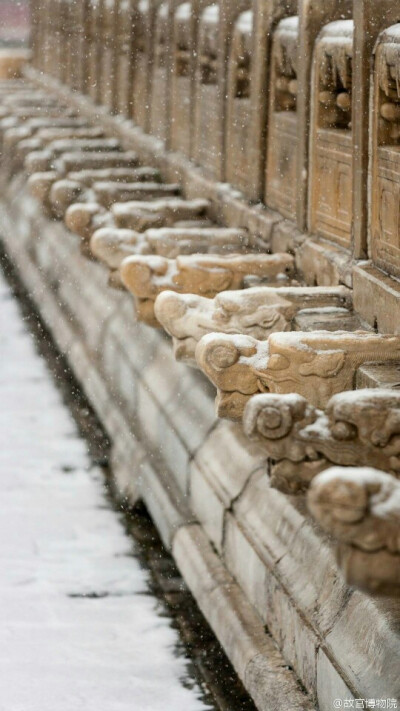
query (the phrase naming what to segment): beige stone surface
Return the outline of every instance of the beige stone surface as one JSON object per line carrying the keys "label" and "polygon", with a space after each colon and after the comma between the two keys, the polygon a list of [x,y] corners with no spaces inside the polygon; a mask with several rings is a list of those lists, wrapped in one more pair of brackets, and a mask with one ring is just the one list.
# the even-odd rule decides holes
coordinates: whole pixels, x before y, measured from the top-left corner
{"label": "beige stone surface", "polygon": [[164,290],[173,290],[183,293],[196,293],[211,298],[221,291],[243,288],[246,284],[246,279],[253,277],[266,280],[290,275],[293,270],[293,258],[284,254],[272,255],[251,253],[242,255],[198,255],[180,256],[173,260],[157,256],[132,256],[123,261],[120,269],[122,281],[138,302],[145,303],[152,307],[150,311],[150,321],[154,320],[153,308],[156,297]]}
{"label": "beige stone surface", "polygon": [[[72,67],[73,49],[83,45],[68,18],[63,30],[57,21],[54,48],[43,42],[44,57],[39,59],[34,41],[35,61],[57,79],[57,86],[46,73],[44,90],[4,98],[0,108],[0,141],[10,134],[8,169],[10,176],[30,150],[25,176],[36,167],[44,172],[30,181],[45,206],[41,216],[29,200],[14,220],[23,236],[13,252],[21,262],[26,280],[117,445],[114,458],[124,491],[134,498],[141,489],[168,546],[197,518],[196,529],[210,540],[259,618],[256,625],[266,624],[284,656],[323,711],[335,700],[383,693],[383,683],[397,696],[398,643],[396,606],[379,607],[375,594],[398,596],[398,455],[397,392],[400,353],[398,343],[397,145],[398,141],[398,36],[396,7],[387,0],[300,3],[297,10],[293,3],[220,1],[218,12],[208,9],[200,26],[198,64],[191,67],[180,98],[190,96],[192,102],[182,117],[184,155],[170,154],[171,80],[165,65],[172,59],[172,7],[168,28],[155,21],[166,13],[158,2],[140,3],[142,37],[132,49],[132,71],[128,79],[125,49],[121,79],[107,86],[107,75],[118,79],[119,51],[100,3],[92,0],[87,37],[89,101],[61,86],[78,87],[82,56]],[[285,294],[277,288],[266,306],[258,274],[241,271],[238,285],[222,286],[226,270],[216,252],[230,242],[187,239],[172,230],[215,228],[230,227],[251,236],[252,257],[261,264],[270,249],[292,261],[297,277],[318,300],[318,286],[352,289],[352,300],[300,307],[292,284]],[[122,287],[117,272],[125,251],[139,267],[133,291],[139,318],[156,326],[154,299],[158,296],[157,315],[174,339],[175,354],[192,362],[196,347],[203,369],[219,389],[219,414],[240,417],[246,404],[245,431],[262,438],[261,456],[242,457],[251,448],[239,426],[227,437],[227,422],[214,427],[209,388],[199,374],[176,365],[164,336],[135,322],[128,293],[107,289],[107,270],[95,262],[81,259],[78,240],[59,224],[48,227],[43,215],[54,208],[48,200],[54,176],[65,179],[55,200],[56,210],[79,199],[67,215],[67,224],[82,237],[81,248],[91,258],[88,240],[96,228],[104,228],[96,249],[116,286]],[[226,594],[213,588],[203,606],[259,706],[283,703],[268,696],[269,666],[247,639],[225,611]],[[98,186],[88,177],[81,193],[80,168],[104,169],[131,148],[138,153],[129,167],[154,165],[163,181],[154,188],[160,194],[179,184],[185,197],[144,203],[151,186],[143,183],[131,203],[133,180]],[[44,116],[57,120],[95,119],[92,136],[76,125],[77,134],[29,127]],[[185,67],[194,24],[180,23],[175,69]],[[313,512],[333,538],[326,538],[307,513],[303,498],[284,497],[270,483],[290,492],[308,488]],[[138,127],[111,116],[120,89],[137,123],[157,136],[146,136]],[[134,464],[144,474],[129,485],[129,461],[136,438],[147,453]],[[331,464],[346,465],[346,471],[328,484],[320,472]],[[89,139],[109,148],[101,155],[85,153]],[[234,186],[255,201],[265,194],[271,208],[247,202]],[[202,566],[191,579],[200,599]],[[146,454],[157,450],[161,459],[148,463]],[[360,466],[374,466],[380,471],[367,475]],[[352,593],[349,586],[361,588],[372,597]],[[171,231],[151,235],[145,232],[153,227]],[[195,144],[197,165],[188,161]],[[24,196],[22,173],[15,182]],[[148,41],[157,23],[156,42]],[[217,182],[228,177],[234,188]],[[123,230],[113,242],[112,229]],[[267,167],[265,187],[259,178]],[[192,257],[195,248],[206,256]]]}
{"label": "beige stone surface", "polygon": [[[252,596],[253,584],[259,586],[271,564],[269,551],[273,551],[275,565],[273,581],[277,581],[279,591],[286,591],[288,603],[279,602],[282,592],[269,595],[270,622],[276,617],[280,624],[270,626],[274,637],[285,645],[285,656],[311,689],[315,683],[312,671],[314,664],[307,651],[313,648],[312,640],[308,641],[303,625],[296,634],[298,642],[297,653],[292,652],[294,643],[290,638],[294,622],[294,608],[301,610],[301,618],[312,622],[319,634],[326,634],[332,627],[350,594],[337,572],[331,551],[318,532],[311,528],[302,511],[296,512],[291,500],[270,489],[263,466],[256,479],[251,478],[251,484],[259,484],[254,488],[248,483],[240,497],[233,502],[233,509],[248,546],[240,558],[238,546],[229,546],[229,565],[249,600],[261,599]],[[160,336],[154,331],[146,330],[146,335],[136,328],[131,316],[129,297],[105,290],[105,273],[101,266],[85,261],[79,256],[77,240],[58,223],[56,233],[53,226],[38,216],[36,205],[26,200],[23,214],[18,217],[19,231],[12,230],[8,244],[13,247],[15,258],[24,264],[24,273],[61,343],[68,353],[74,351],[67,344],[72,332],[78,346],[78,330],[70,331],[75,319],[71,320],[71,313],[75,314],[81,324],[80,333],[91,320],[95,322],[100,318],[87,307],[81,309],[83,294],[91,280],[97,287],[88,289],[88,305],[102,295],[114,303],[114,314],[106,326],[91,330],[99,333],[95,352],[92,345],[88,353],[101,353],[104,367],[107,352],[107,373],[115,372],[115,383],[121,384],[103,399],[94,379],[88,390],[97,403],[100,416],[108,421],[111,415],[109,403],[114,402],[127,413],[129,422],[133,423],[136,404],[132,379],[153,356]],[[181,388],[183,399],[165,406],[181,433],[188,429],[188,413],[197,405],[200,392],[206,395],[198,373],[186,370],[188,381]],[[334,663],[340,674],[346,676],[350,661],[348,657],[339,665],[345,638],[349,648],[354,652],[355,631],[364,612],[358,604],[335,641],[332,637]],[[49,275],[54,271],[65,276],[67,266],[80,275],[79,288],[63,293],[62,300],[51,291]],[[34,271],[32,261],[26,261],[36,229],[42,230],[43,249],[32,253],[42,264],[40,271]],[[211,399],[207,400],[204,410],[198,409],[199,423],[204,422],[204,436],[212,426]],[[256,550],[262,562],[255,577],[246,576],[250,552]],[[247,685],[255,696],[259,693],[264,699],[263,683],[269,679],[261,672],[254,680],[254,689],[249,675]],[[368,616],[370,627],[378,631],[382,612],[376,610]],[[367,687],[359,674],[354,681],[358,696],[362,696]],[[161,358],[160,365],[149,371],[149,383],[164,366]],[[85,380],[86,369],[79,365],[83,360],[74,356],[73,361]],[[113,417],[109,424],[116,438],[118,430],[118,420]],[[387,650],[384,634],[378,643],[380,650]],[[229,477],[226,459],[221,464],[222,471]],[[192,441],[193,447],[201,433],[194,431]],[[15,234],[25,235],[21,241],[15,239]],[[386,685],[393,689],[387,673]],[[260,605],[259,614],[265,613],[266,608]],[[68,292],[68,309],[64,301]],[[162,507],[158,512],[153,515],[162,516]],[[176,367],[171,359],[169,369]],[[32,281],[36,273],[37,287]],[[168,478],[163,485],[168,488]],[[280,635],[285,634],[286,643]],[[124,371],[119,367],[124,362]],[[211,417],[206,425],[206,416]]]}
{"label": "beige stone surface", "polygon": [[352,93],[354,21],[349,19],[336,21],[325,26],[317,39],[314,52],[313,109],[311,120],[311,142],[309,194],[309,230],[346,248],[350,247],[352,232],[352,195],[353,183],[352,160]]}
{"label": "beige stone surface", "polygon": [[293,330],[294,325],[299,331],[298,323],[294,324],[294,319],[304,309],[311,312],[308,317],[313,321],[319,311],[321,322],[328,318],[331,310],[340,312],[337,320],[341,322],[347,313],[344,307],[351,307],[351,292],[344,287],[256,287],[238,291],[222,292],[212,299],[194,294],[181,294],[169,291],[165,291],[156,298],[155,311],[157,319],[168,333],[172,335],[175,357],[196,368],[195,352],[198,341],[207,333],[236,333],[250,336],[265,341],[272,332]]}
{"label": "beige stone surface", "polygon": [[[190,470],[190,505],[218,551],[222,549],[224,533],[224,520],[225,512],[231,508],[232,503],[241,493],[253,471],[265,461],[265,455],[261,448],[246,439],[240,426],[230,423],[219,423],[197,452]],[[228,472],[225,466],[226,454],[229,450],[232,463]]]}
{"label": "beige stone surface", "polygon": [[281,395],[266,394],[252,397],[246,407],[243,422],[246,434],[262,443],[273,462],[271,477],[272,485],[284,492],[294,494],[305,490],[318,474],[332,465],[353,466],[371,466],[390,473],[398,479],[400,471],[400,461],[398,455],[398,441],[400,396],[398,392],[392,390],[369,389],[337,394],[328,403],[325,410],[317,410],[303,397],[295,394]]}
{"label": "beige stone surface", "polygon": [[24,65],[30,60],[30,52],[26,49],[22,49],[2,48],[0,51],[0,80],[12,80],[21,77],[22,72]]}
{"label": "beige stone surface", "polygon": [[203,337],[196,348],[196,359],[199,366],[216,386],[218,390],[217,408],[220,416],[237,419],[242,416],[245,404],[251,396],[261,392],[284,394],[296,393],[306,398],[316,407],[325,408],[330,398],[335,394],[354,388],[357,369],[365,363],[377,361],[386,362],[398,362],[400,353],[400,340],[395,336],[385,336],[362,331],[354,333],[321,331],[310,333],[292,332],[271,334],[267,341],[259,341],[249,336],[217,334],[210,334]]}
{"label": "beige stone surface", "polygon": [[183,527],[175,538],[173,549],[177,562],[200,606],[225,648],[233,651],[235,667],[247,687],[251,689],[257,700],[257,706],[261,711],[282,708],[282,704],[290,704],[291,709],[310,709],[312,705],[306,695],[301,692],[290,675],[282,658],[269,637],[260,627],[259,619],[252,608],[247,604],[240,590],[231,577],[223,567],[206,539],[199,526]]}
{"label": "beige stone surface", "polygon": [[[314,515],[325,529],[332,533],[336,538],[368,552],[373,552],[385,549],[394,554],[399,554],[400,543],[399,536],[399,500],[400,484],[394,476],[372,468],[333,467],[319,476],[313,481],[308,494],[308,505]],[[393,567],[397,567],[394,560]]]}

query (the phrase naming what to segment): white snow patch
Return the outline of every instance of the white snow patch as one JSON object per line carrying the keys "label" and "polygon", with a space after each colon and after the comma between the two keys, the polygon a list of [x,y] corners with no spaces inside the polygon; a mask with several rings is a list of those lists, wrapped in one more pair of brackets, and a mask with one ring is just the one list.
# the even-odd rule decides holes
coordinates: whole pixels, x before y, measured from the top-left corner
{"label": "white snow patch", "polygon": [[[90,464],[85,443],[78,435],[74,423],[32,342],[8,289],[0,277],[0,347],[2,367],[0,374],[1,409],[0,416],[0,468],[2,475],[0,495],[0,664],[2,671],[0,694],[0,711],[151,711],[203,711],[207,708],[199,698],[199,690],[185,688],[181,680],[187,676],[186,661],[174,653],[178,639],[168,620],[157,613],[157,603],[147,592],[147,577],[132,553],[134,544],[126,535],[117,515],[107,505],[101,471]],[[94,593],[101,597],[84,597]]]}

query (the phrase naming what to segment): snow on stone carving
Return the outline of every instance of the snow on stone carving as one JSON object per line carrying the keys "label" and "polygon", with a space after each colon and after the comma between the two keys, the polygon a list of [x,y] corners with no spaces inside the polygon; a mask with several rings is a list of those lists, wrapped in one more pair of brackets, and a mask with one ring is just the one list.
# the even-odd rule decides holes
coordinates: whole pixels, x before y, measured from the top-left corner
{"label": "snow on stone carving", "polygon": [[353,389],[355,376],[358,368],[364,363],[398,361],[400,357],[400,338],[396,336],[386,336],[360,331],[354,333],[317,331],[312,333],[293,332],[272,334],[265,343],[248,336],[216,334],[212,333],[203,337],[196,348],[196,359],[199,366],[216,386],[218,391],[217,408],[219,416],[238,419],[242,416],[245,404],[251,396],[261,392],[281,393],[297,393],[308,399],[315,407],[325,408],[329,400],[334,394]]}
{"label": "snow on stone carving", "polygon": [[262,442],[272,460],[271,485],[287,494],[299,493],[307,489],[310,483],[320,472],[333,465],[374,467],[390,473],[400,479],[400,393],[390,390],[368,389],[358,391],[341,393],[332,397],[324,411],[316,408],[300,395],[291,394],[285,395],[262,394],[250,399],[244,413],[243,422],[246,435]]}
{"label": "snow on stone carving", "polygon": [[121,266],[121,278],[127,289],[135,296],[136,300],[154,304],[156,298],[163,290],[172,290],[183,293],[195,293],[211,298],[221,291],[243,288],[248,277],[253,276],[265,279],[277,278],[281,274],[290,275],[293,271],[293,258],[285,254],[268,255],[251,253],[242,255],[190,255],[180,256],[175,260],[152,256],[136,256],[126,259]]}
{"label": "snow on stone carving", "polygon": [[[145,201],[131,201],[124,203],[116,203],[109,212],[98,202],[76,203],[68,208],[65,215],[65,223],[70,230],[80,236],[84,242],[88,243],[95,231],[103,227],[119,229],[126,229],[141,233],[151,228],[188,226],[208,223],[207,215],[209,204],[207,200],[195,200],[189,201],[175,197],[166,197],[168,198]],[[84,249],[88,250],[88,244]]]}
{"label": "snow on stone carving", "polygon": [[170,258],[175,258],[181,254],[218,253],[224,253],[248,251],[250,242],[248,233],[244,230],[210,227],[202,227],[200,220],[198,227],[179,227],[152,229],[142,233],[127,229],[105,228],[96,231],[91,238],[90,247],[93,255],[105,264],[111,271],[111,283],[120,283],[119,268],[126,257],[136,255],[154,254]]}
{"label": "snow on stone carving", "polygon": [[249,335],[259,340],[266,340],[272,332],[292,330],[292,321],[297,312],[302,309],[311,309],[350,306],[351,301],[350,291],[344,287],[255,287],[239,291],[222,292],[212,300],[193,294],[182,294],[170,292],[164,292],[157,297],[155,308],[157,319],[173,339],[175,357],[197,368],[195,350],[198,342],[205,334],[214,332]]}
{"label": "snow on stone carving", "polygon": [[310,510],[325,530],[338,539],[369,552],[386,549],[392,553],[400,554],[400,482],[390,475],[372,468],[348,468],[334,467],[321,474],[313,481],[308,494],[308,505]]}

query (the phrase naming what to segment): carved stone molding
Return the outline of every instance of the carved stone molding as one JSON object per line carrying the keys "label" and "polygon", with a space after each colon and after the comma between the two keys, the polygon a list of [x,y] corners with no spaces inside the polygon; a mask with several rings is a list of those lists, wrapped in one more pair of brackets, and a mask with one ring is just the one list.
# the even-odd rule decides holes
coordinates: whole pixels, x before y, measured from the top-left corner
{"label": "carved stone molding", "polygon": [[121,278],[126,287],[137,299],[154,302],[157,296],[164,290],[172,290],[183,293],[196,293],[211,298],[221,291],[232,289],[244,288],[248,277],[254,276],[264,279],[271,279],[283,274],[290,275],[293,271],[293,258],[285,254],[270,255],[262,254],[249,254],[235,255],[195,255],[181,256],[174,260],[153,256],[138,256],[128,258],[121,266]]}
{"label": "carved stone molding", "polygon": [[96,198],[106,209],[110,209],[113,204],[134,201],[139,201],[156,200],[165,197],[172,197],[180,195],[180,186],[176,183],[138,182],[126,184],[121,184],[115,181],[99,182],[94,184],[93,188]]}
{"label": "carved stone molding", "polygon": [[346,287],[256,287],[234,292],[222,292],[212,300],[193,294],[181,294],[165,291],[156,300],[155,308],[157,319],[173,338],[174,350],[176,358],[196,367],[195,350],[198,342],[205,334],[215,332],[230,334],[236,333],[250,336],[265,341],[272,332],[293,330],[293,317],[302,309],[315,309],[351,307],[351,292]]}
{"label": "carved stone molding", "polygon": [[90,240],[90,251],[93,256],[108,267],[110,271],[109,278],[109,286],[118,289],[123,289],[124,287],[121,280],[119,268],[124,259],[133,254],[146,254],[150,252],[145,237],[145,233],[141,233],[128,229],[102,228],[94,232]]}
{"label": "carved stone molding", "polygon": [[109,167],[90,169],[79,169],[68,173],[68,178],[79,182],[88,188],[92,187],[95,183],[102,182],[130,183],[145,182],[153,182],[157,183],[161,181],[161,176],[159,170],[151,166],[130,167],[121,166],[123,167]]}
{"label": "carved stone molding", "polygon": [[354,389],[356,371],[363,363],[400,361],[400,337],[380,335],[361,331],[353,333],[320,331],[312,333],[294,332],[272,334],[267,341],[260,341],[248,336],[236,335],[210,334],[203,337],[196,348],[196,359],[200,367],[218,389],[217,410],[220,417],[241,418],[244,406],[250,396],[262,392],[286,394],[294,392],[304,396],[315,407],[325,408],[329,400],[334,394]]}
{"label": "carved stone molding", "polygon": [[311,481],[322,471],[334,465],[351,466],[371,466],[389,472],[400,479],[400,393],[389,390],[368,389],[337,394],[330,399],[325,412],[316,408],[300,395],[293,394],[283,395],[262,394],[250,399],[244,412],[243,423],[246,435],[263,443],[272,461],[271,485],[287,494],[299,493],[307,489]]}
{"label": "carved stone molding", "polygon": [[334,467],[317,476],[311,485],[308,495],[308,505],[311,512],[324,529],[339,541],[337,554],[338,560],[348,583],[373,593],[394,596],[399,594],[400,588],[400,482],[390,475],[372,468],[346,468]]}

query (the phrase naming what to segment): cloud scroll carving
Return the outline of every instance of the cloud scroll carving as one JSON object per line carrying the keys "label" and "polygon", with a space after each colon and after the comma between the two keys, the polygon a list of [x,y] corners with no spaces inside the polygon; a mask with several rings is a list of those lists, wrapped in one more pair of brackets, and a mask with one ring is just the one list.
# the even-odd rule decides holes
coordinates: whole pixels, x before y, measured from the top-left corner
{"label": "cloud scroll carving", "polygon": [[249,437],[258,439],[265,447],[272,461],[271,478],[272,485],[285,493],[302,493],[320,472],[334,465],[345,466],[368,466],[387,472],[400,479],[400,392],[382,389],[368,389],[341,393],[332,397],[324,411],[316,408],[301,395],[291,394],[279,395],[265,394],[252,397],[246,407],[243,419],[244,429]]}
{"label": "cloud scroll carving", "polygon": [[298,332],[274,333],[265,341],[260,341],[248,336],[237,335],[211,334],[204,336],[197,345],[196,358],[198,365],[218,389],[217,406],[219,416],[237,419],[242,417],[245,404],[252,395],[264,392],[280,394],[296,393],[306,398],[314,407],[325,408],[333,395],[354,389],[355,376],[358,368],[367,362],[387,362],[400,360],[400,338],[396,336],[387,336],[361,331],[355,333],[317,331],[310,333]]}

